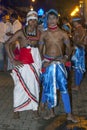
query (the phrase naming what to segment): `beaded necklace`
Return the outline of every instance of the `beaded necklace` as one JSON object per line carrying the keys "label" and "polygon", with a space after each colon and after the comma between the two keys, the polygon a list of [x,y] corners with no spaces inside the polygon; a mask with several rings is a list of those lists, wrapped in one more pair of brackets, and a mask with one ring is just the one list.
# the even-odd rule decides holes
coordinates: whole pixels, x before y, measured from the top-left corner
{"label": "beaded necklace", "polygon": [[24,27],[23,30],[23,34],[24,32],[25,37],[31,41],[38,41],[40,37],[40,32],[37,30],[36,32],[36,28],[33,32],[29,32],[27,33],[26,29],[28,28]]}

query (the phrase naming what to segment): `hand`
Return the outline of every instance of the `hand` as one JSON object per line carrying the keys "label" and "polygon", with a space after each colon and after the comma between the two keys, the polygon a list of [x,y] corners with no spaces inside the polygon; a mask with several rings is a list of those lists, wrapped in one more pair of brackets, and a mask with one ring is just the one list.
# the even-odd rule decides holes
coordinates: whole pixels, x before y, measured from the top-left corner
{"label": "hand", "polygon": [[67,61],[66,58],[64,58],[59,61],[65,65]]}
{"label": "hand", "polygon": [[46,67],[50,65],[50,62],[44,62],[43,65],[43,67]]}
{"label": "hand", "polygon": [[8,36],[12,36],[13,34],[9,32],[5,34]]}
{"label": "hand", "polygon": [[19,68],[24,66],[20,61],[14,60],[12,61],[13,65],[17,66]]}

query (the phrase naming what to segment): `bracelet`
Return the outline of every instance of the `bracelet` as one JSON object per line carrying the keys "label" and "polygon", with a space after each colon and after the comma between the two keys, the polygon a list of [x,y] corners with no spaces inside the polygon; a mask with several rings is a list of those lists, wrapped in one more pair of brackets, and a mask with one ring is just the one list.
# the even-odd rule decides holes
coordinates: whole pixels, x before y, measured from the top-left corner
{"label": "bracelet", "polygon": [[69,57],[68,55],[64,55],[64,56],[67,60]]}

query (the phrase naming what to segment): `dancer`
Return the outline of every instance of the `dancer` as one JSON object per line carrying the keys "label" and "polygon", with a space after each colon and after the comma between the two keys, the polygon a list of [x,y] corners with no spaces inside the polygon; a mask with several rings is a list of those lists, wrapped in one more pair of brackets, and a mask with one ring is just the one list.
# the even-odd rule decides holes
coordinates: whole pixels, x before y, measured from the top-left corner
{"label": "dancer", "polygon": [[[64,65],[69,58],[70,56],[70,42],[68,37],[66,33],[59,28],[57,24],[58,22],[58,12],[53,9],[52,9],[48,11],[47,19],[48,23],[48,29],[42,33],[39,44],[40,54],[41,52],[41,57],[43,58],[42,73],[41,77],[43,89],[42,93],[41,106],[42,108],[46,102],[50,111],[50,115],[49,115],[44,119],[49,119],[55,116],[54,113],[53,109],[57,104],[57,90],[58,88],[61,94],[64,106],[65,111],[67,114],[67,120],[69,120],[75,123],[78,121],[76,120],[75,120],[71,113],[70,99],[69,97],[67,85],[67,73]],[[43,55],[43,49],[45,45],[45,51]]]}
{"label": "dancer", "polygon": [[[22,29],[16,32],[13,36],[13,37],[8,40],[5,45],[7,52],[8,55],[11,61],[15,66],[11,74],[14,81],[14,118],[19,118],[19,111],[32,110],[36,112],[34,113],[37,113],[39,101],[39,76],[41,65],[41,60],[38,48],[38,42],[40,35],[40,34],[37,28],[38,24],[38,17],[36,12],[34,11],[30,11],[27,15],[26,22],[26,26]],[[19,55],[15,56],[11,53],[13,51],[11,50],[10,52],[10,45],[12,45],[13,41],[15,41],[18,40],[20,44],[20,50]]]}
{"label": "dancer", "polygon": [[74,49],[72,59],[71,59],[73,64],[74,76],[74,81],[75,79],[74,85],[76,86],[72,87],[72,91],[73,90],[79,91],[78,90],[80,86],[81,82],[82,81],[85,70],[85,46],[87,37],[86,34],[86,30],[82,27],[81,23],[81,19],[79,18],[73,18],[72,22],[73,24],[74,29],[75,27],[73,34],[72,34]]}

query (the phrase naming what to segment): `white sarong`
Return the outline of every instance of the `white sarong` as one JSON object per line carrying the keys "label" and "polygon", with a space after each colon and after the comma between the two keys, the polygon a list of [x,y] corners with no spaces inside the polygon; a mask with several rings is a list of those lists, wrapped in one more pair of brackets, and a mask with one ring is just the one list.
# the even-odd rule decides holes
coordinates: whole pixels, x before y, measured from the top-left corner
{"label": "white sarong", "polygon": [[31,52],[34,62],[35,63],[29,64],[24,64],[24,66],[19,68],[16,66],[12,71],[11,75],[14,81],[14,112],[18,111],[31,110],[36,110],[38,109],[39,99],[39,77],[41,66],[41,60],[40,55],[38,49],[39,48],[31,48]]}

